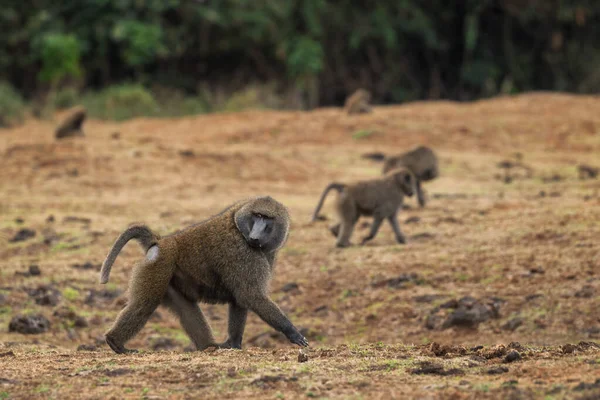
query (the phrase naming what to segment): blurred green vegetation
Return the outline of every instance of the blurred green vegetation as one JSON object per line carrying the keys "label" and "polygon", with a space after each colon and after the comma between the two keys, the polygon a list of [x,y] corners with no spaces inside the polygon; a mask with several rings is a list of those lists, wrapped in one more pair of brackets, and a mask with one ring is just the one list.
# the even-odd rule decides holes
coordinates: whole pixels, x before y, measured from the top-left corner
{"label": "blurred green vegetation", "polygon": [[[189,113],[242,109],[261,101],[260,106],[283,108],[308,108],[327,105],[341,105],[348,94],[361,87],[372,91],[374,103],[391,103],[422,99],[444,98],[462,100],[534,90],[551,90],[596,94],[600,89],[600,2],[592,0],[399,0],[327,2],[323,0],[24,0],[6,0],[0,9],[0,80],[11,84],[0,84],[0,123],[19,115],[23,104],[15,90],[28,101],[42,101],[60,109],[78,102],[88,103],[99,117],[122,119],[134,115],[183,115]],[[135,107],[130,111],[123,110],[124,105]],[[163,98],[159,93],[170,92]]]}

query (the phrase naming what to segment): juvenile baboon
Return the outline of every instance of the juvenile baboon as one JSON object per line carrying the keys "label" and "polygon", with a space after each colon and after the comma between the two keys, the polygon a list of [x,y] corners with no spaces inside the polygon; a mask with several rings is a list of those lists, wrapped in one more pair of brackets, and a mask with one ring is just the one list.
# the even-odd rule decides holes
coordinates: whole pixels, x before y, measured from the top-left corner
{"label": "juvenile baboon", "polygon": [[579,179],[583,180],[588,178],[590,179],[594,179],[598,176],[600,172],[600,168],[594,167],[584,164],[580,164],[579,166],[578,164],[578,169]]}
{"label": "juvenile baboon", "polygon": [[377,161],[384,160],[383,173],[385,174],[393,169],[404,167],[412,171],[416,179],[415,183],[418,201],[422,208],[426,202],[422,187],[421,182],[436,179],[439,175],[438,158],[431,148],[424,146],[420,146],[396,156],[387,156],[381,152],[367,154],[362,157],[367,158]]}
{"label": "juvenile baboon", "polygon": [[392,226],[398,243],[406,243],[406,240],[398,225],[397,214],[402,205],[404,195],[412,196],[414,192],[415,178],[411,171],[405,168],[400,168],[391,171],[383,177],[371,180],[359,181],[351,184],[337,183],[331,183],[325,189],[313,214],[312,221],[317,220],[319,212],[329,191],[335,189],[338,193],[335,206],[340,222],[330,227],[331,232],[337,237],[336,247],[346,247],[350,245],[349,240],[355,225],[361,215],[372,216],[373,220],[369,234],[361,240],[361,245],[375,237],[383,220],[387,219]]}
{"label": "juvenile baboon", "polygon": [[344,107],[345,111],[350,115],[363,113],[367,113],[371,111],[370,100],[371,102],[371,94],[366,90],[362,89],[358,89],[350,96],[346,99]]}
{"label": "juvenile baboon", "polygon": [[83,136],[84,134],[82,128],[83,123],[86,118],[86,110],[82,107],[77,107],[75,111],[68,116],[57,128],[55,132],[55,137],[58,139],[75,136]]}
{"label": "juvenile baboon", "polygon": [[[106,336],[107,343],[117,353],[128,352],[124,344],[138,333],[159,304],[165,305],[177,315],[186,333],[198,349],[214,346],[229,348],[241,348],[248,309],[252,311],[274,328],[284,334],[292,343],[302,346],[309,345],[306,340],[277,306],[269,297],[267,287],[271,277],[277,253],[287,239],[289,227],[289,215],[285,206],[268,196],[238,202],[207,220],[165,237],[161,237],[144,225],[136,225],[129,228],[119,236],[103,264],[101,271],[101,283],[107,283],[113,262],[124,245],[131,239],[138,239],[147,257],[134,268],[129,287],[129,301]],[[216,344],[210,327],[198,305],[199,301],[210,303],[229,303],[228,339],[220,344]]]}

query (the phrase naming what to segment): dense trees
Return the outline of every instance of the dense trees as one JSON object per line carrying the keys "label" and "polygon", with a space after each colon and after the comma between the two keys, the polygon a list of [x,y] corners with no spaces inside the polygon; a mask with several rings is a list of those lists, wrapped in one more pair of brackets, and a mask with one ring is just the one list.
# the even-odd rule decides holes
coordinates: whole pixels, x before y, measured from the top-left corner
{"label": "dense trees", "polygon": [[118,83],[130,82],[174,88],[196,94],[203,85],[233,91],[255,82],[274,82],[281,91],[300,91],[305,106],[341,104],[346,94],[359,87],[370,89],[378,103],[435,98],[466,100],[497,94],[534,90],[558,90],[585,93],[600,90],[600,2],[593,0],[380,0],[376,1],[266,0],[5,0],[0,10],[0,79],[9,83],[27,98],[65,86],[81,89],[98,89]]}

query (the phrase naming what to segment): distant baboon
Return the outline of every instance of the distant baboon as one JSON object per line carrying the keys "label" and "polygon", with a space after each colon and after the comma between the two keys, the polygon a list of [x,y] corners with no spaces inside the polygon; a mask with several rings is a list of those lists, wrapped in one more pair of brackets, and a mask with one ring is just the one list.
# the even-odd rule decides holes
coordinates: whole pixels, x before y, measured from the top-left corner
{"label": "distant baboon", "polygon": [[68,116],[58,127],[55,132],[55,137],[58,139],[75,136],[83,136],[84,134],[82,128],[83,123],[86,118],[86,110],[82,107],[78,107],[75,111]]}
{"label": "distant baboon", "polygon": [[358,89],[350,96],[346,99],[344,107],[345,111],[350,115],[371,112],[371,105],[370,107],[371,96],[370,92],[363,89]]}
{"label": "distant baboon", "polygon": [[[267,287],[272,274],[277,253],[287,239],[289,227],[289,215],[287,209],[273,198],[266,196],[239,202],[207,220],[162,238],[143,225],[134,225],[121,234],[113,246],[101,268],[101,283],[107,283],[113,262],[124,245],[133,238],[139,241],[146,255],[146,259],[135,267],[130,281],[128,305],[121,312],[112,328],[106,334],[106,341],[115,352],[122,353],[129,351],[123,345],[137,334],[160,303],[171,309],[178,317],[185,331],[199,350],[212,346],[240,349],[248,311],[252,311],[274,328],[284,334],[292,343],[305,347],[309,343],[269,297]],[[217,346],[209,325],[198,305],[199,301],[210,303],[229,303],[228,339]]]}
{"label": "distant baboon", "polygon": [[411,150],[396,156],[387,156],[383,153],[379,152],[371,153],[363,155],[364,158],[368,158],[377,161],[384,160],[383,173],[385,174],[393,169],[404,167],[412,171],[416,179],[416,189],[418,201],[422,208],[426,202],[422,187],[421,182],[436,179],[439,175],[438,158],[431,148],[424,146],[419,146]]}
{"label": "distant baboon", "polygon": [[392,226],[398,243],[406,243],[406,240],[398,225],[397,216],[403,202],[404,195],[412,196],[414,192],[415,178],[411,171],[405,168],[400,168],[389,172],[384,177],[371,180],[367,180],[349,184],[337,183],[331,183],[325,189],[313,214],[312,221],[317,220],[319,212],[329,191],[333,189],[337,190],[336,209],[340,222],[330,227],[331,232],[337,237],[336,247],[346,247],[350,245],[349,240],[354,227],[360,216],[372,216],[373,220],[369,234],[363,238],[361,244],[365,243],[375,237],[383,220],[387,219]]}
{"label": "distant baboon", "polygon": [[600,172],[600,168],[594,167],[584,164],[579,164],[578,167],[579,179],[583,180],[584,179],[596,179]]}

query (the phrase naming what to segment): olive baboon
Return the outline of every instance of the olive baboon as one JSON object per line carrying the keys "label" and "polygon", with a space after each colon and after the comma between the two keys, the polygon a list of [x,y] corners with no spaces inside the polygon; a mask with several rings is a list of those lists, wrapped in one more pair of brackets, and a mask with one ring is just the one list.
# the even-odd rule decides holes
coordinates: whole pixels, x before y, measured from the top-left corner
{"label": "olive baboon", "polygon": [[[210,346],[241,348],[248,309],[252,311],[274,328],[284,334],[292,343],[302,346],[309,345],[306,340],[272,300],[268,296],[267,287],[271,277],[277,253],[287,239],[289,227],[289,215],[285,206],[268,196],[238,202],[207,220],[165,237],[161,237],[142,225],[136,225],[129,228],[119,236],[103,264],[101,271],[101,283],[107,283],[113,262],[124,245],[131,239],[138,239],[147,257],[134,268],[129,287],[129,301],[106,336],[107,343],[117,353],[128,352],[124,344],[139,332],[155,309],[161,303],[171,309],[179,318],[184,329],[195,345],[200,350]],[[210,327],[198,305],[199,301],[210,303],[229,303],[228,339],[220,345],[216,344]]]}
{"label": "olive baboon", "polygon": [[370,92],[363,89],[358,89],[350,96],[346,99],[344,107],[345,111],[350,115],[370,112],[371,108],[370,104],[371,96]]}
{"label": "olive baboon", "polygon": [[391,171],[383,177],[371,180],[359,181],[351,184],[331,183],[325,189],[313,214],[312,221],[315,221],[328,193],[332,189],[337,190],[338,194],[336,202],[336,209],[340,222],[330,227],[331,232],[337,237],[336,247],[346,247],[350,245],[349,240],[355,225],[361,215],[373,217],[370,233],[362,239],[361,245],[375,237],[383,220],[387,219],[392,226],[398,243],[406,243],[406,240],[398,225],[397,214],[402,205],[404,195],[412,196],[414,192],[415,178],[411,171],[405,168],[401,168]]}
{"label": "olive baboon", "polygon": [[82,128],[83,123],[86,118],[86,112],[85,108],[81,107],[77,107],[57,128],[55,132],[55,136],[58,140],[66,137],[79,136],[84,136]]}
{"label": "olive baboon", "polygon": [[420,146],[396,156],[388,156],[379,152],[366,154],[362,157],[378,161],[384,161],[383,170],[384,174],[399,167],[405,167],[412,171],[416,179],[416,189],[418,201],[421,207],[425,206],[426,200],[422,188],[422,182],[432,180],[439,176],[438,158],[431,148],[424,146]]}

